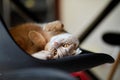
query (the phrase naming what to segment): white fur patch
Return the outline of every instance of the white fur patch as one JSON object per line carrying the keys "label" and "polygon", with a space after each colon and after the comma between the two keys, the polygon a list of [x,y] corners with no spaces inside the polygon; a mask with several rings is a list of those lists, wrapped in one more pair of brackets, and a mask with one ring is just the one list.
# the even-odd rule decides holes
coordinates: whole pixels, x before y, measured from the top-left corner
{"label": "white fur patch", "polygon": [[51,57],[51,53],[48,51],[43,51],[45,50],[37,52],[33,54],[32,55],[32,56],[39,59],[46,60],[50,58]]}
{"label": "white fur patch", "polygon": [[[66,42],[68,42],[66,41],[70,39],[72,43],[75,43],[78,47],[79,43],[79,42],[77,38],[72,35],[68,33],[64,33],[62,34],[57,35],[53,37],[52,37],[50,41],[50,45],[51,47],[54,46],[54,42],[58,42],[60,44],[58,46],[62,43]],[[56,45],[55,47],[57,47]]]}

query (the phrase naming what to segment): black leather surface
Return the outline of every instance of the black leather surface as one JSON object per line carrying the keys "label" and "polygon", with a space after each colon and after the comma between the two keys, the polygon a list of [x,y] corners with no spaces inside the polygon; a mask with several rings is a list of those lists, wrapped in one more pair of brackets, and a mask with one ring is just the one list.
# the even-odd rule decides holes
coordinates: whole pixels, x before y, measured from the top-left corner
{"label": "black leather surface", "polygon": [[49,60],[43,61],[45,60],[39,60],[35,58],[34,58],[27,54],[20,48],[18,46],[14,41],[9,34],[9,33],[6,27],[3,22],[3,21],[4,20],[0,21],[0,72],[2,72],[14,70],[28,68],[37,68],[44,67],[55,68],[69,72],[80,71],[80,70],[89,69],[96,66],[106,63],[113,63],[114,61],[114,59],[110,56],[106,54],[101,53],[97,54],[95,54],[91,52],[83,50],[83,54],[82,54],[75,56],[67,57],[59,59],[53,60]]}
{"label": "black leather surface", "polygon": [[77,79],[73,77],[69,74],[65,72],[59,70],[46,68],[35,68],[37,69],[33,68],[29,68],[31,69],[23,69],[11,71],[6,73],[5,71],[3,74],[1,74],[0,80],[77,80]]}

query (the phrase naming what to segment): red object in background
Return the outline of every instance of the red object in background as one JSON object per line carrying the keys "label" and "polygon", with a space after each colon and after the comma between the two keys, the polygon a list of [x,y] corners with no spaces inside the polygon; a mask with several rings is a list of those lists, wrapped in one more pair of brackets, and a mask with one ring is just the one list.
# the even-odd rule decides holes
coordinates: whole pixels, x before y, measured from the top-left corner
{"label": "red object in background", "polygon": [[79,79],[80,80],[92,80],[90,76],[85,72],[83,71],[79,71],[81,72],[77,72],[71,73],[71,75]]}

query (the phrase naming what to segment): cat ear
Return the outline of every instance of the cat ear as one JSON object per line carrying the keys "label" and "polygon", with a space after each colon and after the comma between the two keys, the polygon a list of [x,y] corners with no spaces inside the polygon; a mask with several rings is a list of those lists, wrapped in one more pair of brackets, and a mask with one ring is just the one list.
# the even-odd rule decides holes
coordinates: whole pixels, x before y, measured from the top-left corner
{"label": "cat ear", "polygon": [[28,34],[29,39],[37,46],[41,48],[44,48],[45,44],[46,46],[46,41],[42,34],[38,32],[34,31],[30,31]]}
{"label": "cat ear", "polygon": [[46,25],[44,28],[45,31],[62,31],[64,26],[60,21],[52,21],[54,22],[50,22],[47,24]]}

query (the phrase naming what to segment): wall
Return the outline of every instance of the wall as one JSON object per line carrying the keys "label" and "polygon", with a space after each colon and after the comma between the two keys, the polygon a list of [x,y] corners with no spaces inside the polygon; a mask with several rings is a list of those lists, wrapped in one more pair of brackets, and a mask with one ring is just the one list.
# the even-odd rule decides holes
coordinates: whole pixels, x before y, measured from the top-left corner
{"label": "wall", "polygon": [[[65,29],[69,32],[77,36],[81,35],[82,33],[99,14],[106,6],[110,1],[111,0],[73,0],[61,0],[61,5],[60,9],[61,15],[60,14],[61,19],[65,25]],[[106,43],[102,40],[102,36],[107,32],[115,32],[120,33],[120,4],[104,19],[98,26],[90,35],[84,42],[80,47],[86,49],[90,51],[101,53],[105,53],[110,55],[116,58],[116,56],[119,51],[119,47],[117,46],[113,46]],[[106,80],[108,76],[112,65],[104,64],[106,65],[103,65],[96,67],[92,69],[91,70],[102,80]],[[120,65],[117,71],[113,80],[117,80],[120,79],[119,75],[120,69]]]}

